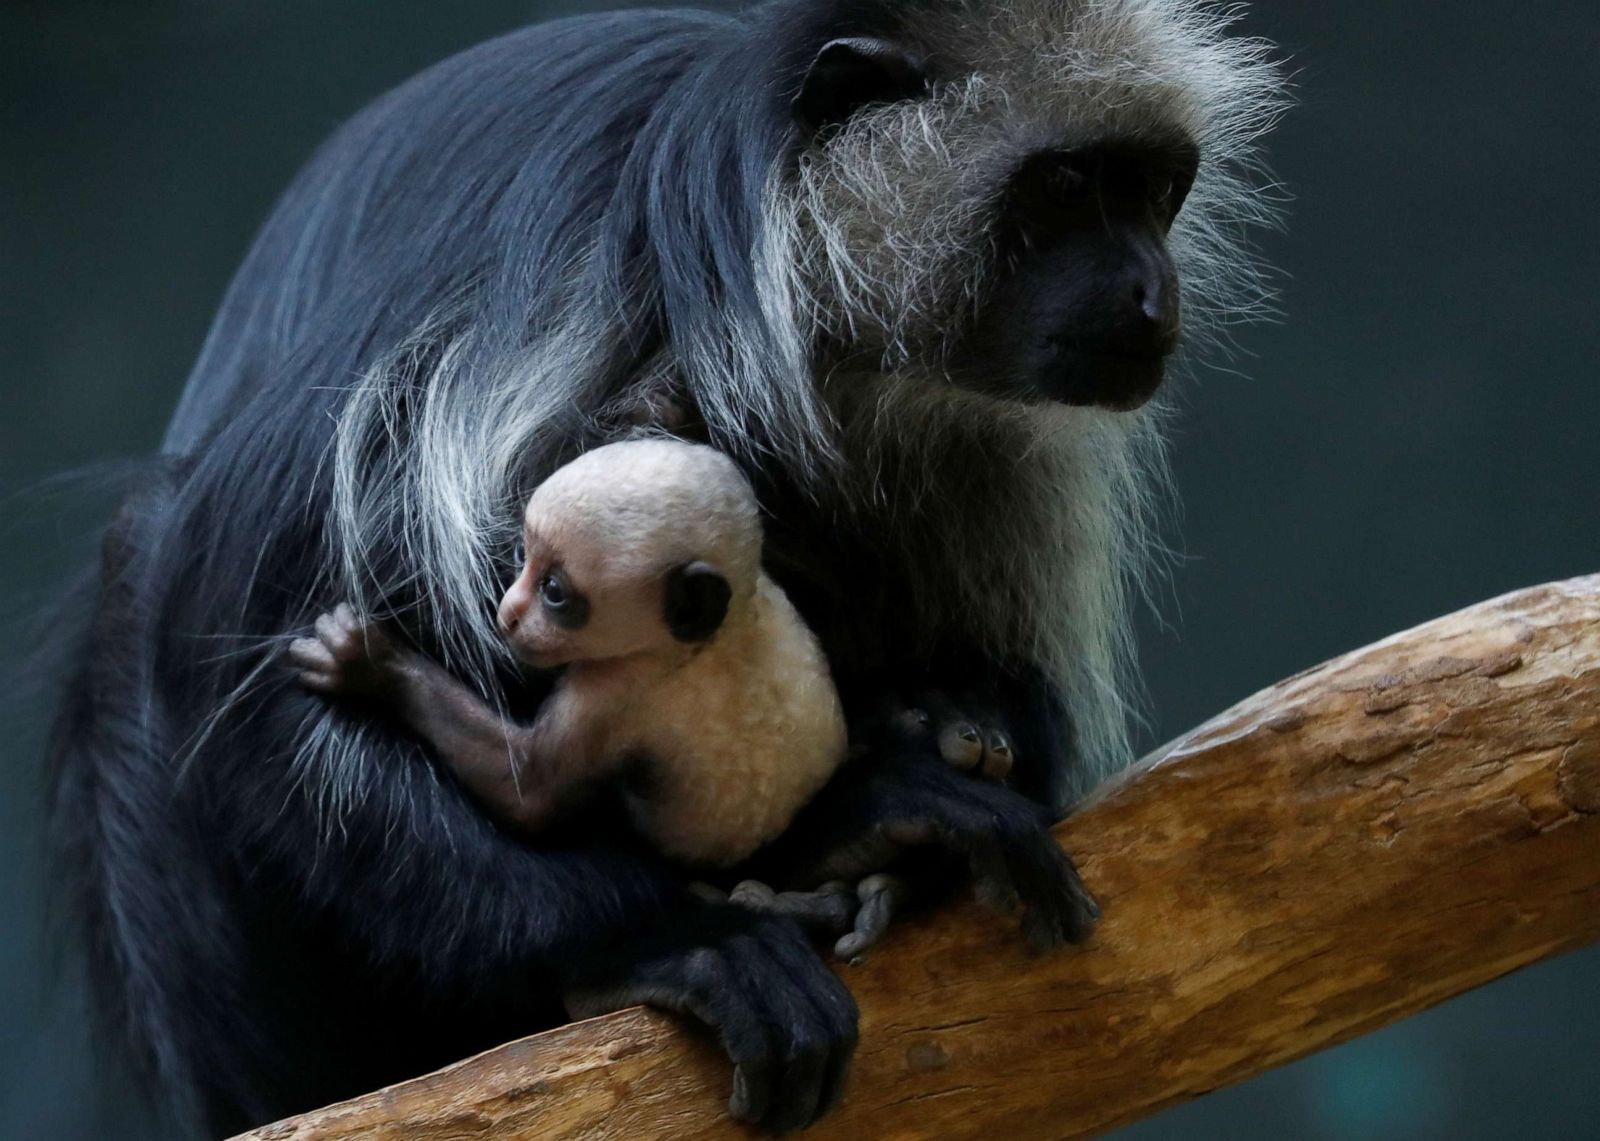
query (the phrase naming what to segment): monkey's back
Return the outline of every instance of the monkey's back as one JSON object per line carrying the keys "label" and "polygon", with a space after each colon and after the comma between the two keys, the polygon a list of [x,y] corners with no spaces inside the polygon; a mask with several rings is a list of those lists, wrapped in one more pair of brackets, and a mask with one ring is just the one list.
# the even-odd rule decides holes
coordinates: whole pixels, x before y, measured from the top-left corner
{"label": "monkey's back", "polygon": [[763,574],[744,613],[732,619],[709,645],[660,684],[639,707],[647,710],[633,730],[639,749],[653,761],[648,791],[629,795],[628,808],[639,829],[667,854],[693,863],[723,865],[734,863],[783,832],[794,816],[826,782],[845,756],[846,734],[842,709],[826,660],[816,638],[779,587]]}

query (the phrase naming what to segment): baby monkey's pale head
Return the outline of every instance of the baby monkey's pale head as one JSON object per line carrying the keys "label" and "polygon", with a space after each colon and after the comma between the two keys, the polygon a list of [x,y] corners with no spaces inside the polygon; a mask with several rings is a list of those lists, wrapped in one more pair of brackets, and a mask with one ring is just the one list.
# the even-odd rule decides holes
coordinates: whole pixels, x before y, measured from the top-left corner
{"label": "baby monkey's pale head", "polygon": [[730,612],[748,603],[760,572],[761,528],[755,493],[732,461],[712,448],[671,439],[641,439],[598,447],[556,471],[533,493],[524,516],[525,563],[499,605],[499,622],[510,646],[522,661],[539,667],[660,652],[711,639]]}

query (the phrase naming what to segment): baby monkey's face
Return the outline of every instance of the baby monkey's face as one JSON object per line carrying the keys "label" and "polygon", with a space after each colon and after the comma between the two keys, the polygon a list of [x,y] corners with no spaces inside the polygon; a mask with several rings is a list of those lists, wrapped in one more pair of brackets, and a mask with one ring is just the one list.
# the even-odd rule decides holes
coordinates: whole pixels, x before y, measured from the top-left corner
{"label": "baby monkey's face", "polygon": [[499,604],[499,622],[511,648],[527,665],[546,667],[651,654],[681,658],[685,646],[707,641],[720,629],[732,601],[752,596],[759,572],[761,538],[758,507],[751,487],[731,461],[708,447],[661,438],[617,442],[589,451],[553,473],[531,496],[523,517],[521,570]]}
{"label": "baby monkey's face", "polygon": [[594,526],[594,520],[569,520],[543,510],[536,496],[525,517],[523,542],[526,553],[520,573],[500,601],[498,618],[508,644],[522,662],[540,669],[578,662],[680,653],[685,644],[707,640],[716,632],[726,614],[731,591],[721,573],[708,563],[665,560],[647,534],[610,533],[618,528]]}

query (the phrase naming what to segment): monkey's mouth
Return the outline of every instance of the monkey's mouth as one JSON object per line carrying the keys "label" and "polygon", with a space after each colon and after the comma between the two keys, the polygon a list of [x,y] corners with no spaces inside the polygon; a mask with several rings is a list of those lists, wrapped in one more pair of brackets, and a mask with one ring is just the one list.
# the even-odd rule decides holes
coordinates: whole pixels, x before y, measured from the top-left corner
{"label": "monkey's mouth", "polygon": [[558,645],[554,646],[542,643],[534,644],[517,639],[508,639],[508,643],[513,653],[523,665],[538,670],[546,670],[559,668],[571,662],[571,652]]}
{"label": "monkey's mouth", "polygon": [[1040,370],[1033,381],[1041,395],[1053,401],[1073,406],[1094,406],[1116,411],[1133,411],[1147,403],[1159,388],[1164,378],[1166,354],[1139,356],[1092,352],[1074,348],[1059,347],[1052,355],[1049,367]]}

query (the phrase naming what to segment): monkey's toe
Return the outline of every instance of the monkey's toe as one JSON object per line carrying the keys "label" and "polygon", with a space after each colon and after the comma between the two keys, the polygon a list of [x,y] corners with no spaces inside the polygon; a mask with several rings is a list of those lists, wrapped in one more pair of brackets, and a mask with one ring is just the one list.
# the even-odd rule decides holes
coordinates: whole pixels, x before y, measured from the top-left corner
{"label": "monkey's toe", "polygon": [[857,886],[856,893],[860,901],[860,908],[855,913],[853,929],[835,941],[834,950],[836,956],[854,965],[860,964],[890,926],[895,914],[907,895],[907,884],[898,877],[884,872],[864,878]]}
{"label": "monkey's toe", "polygon": [[826,883],[813,891],[777,892],[767,884],[756,880],[745,880],[735,886],[729,896],[729,902],[752,911],[791,918],[806,929],[832,935],[851,929],[858,909],[856,894],[849,884],[837,881]]}

